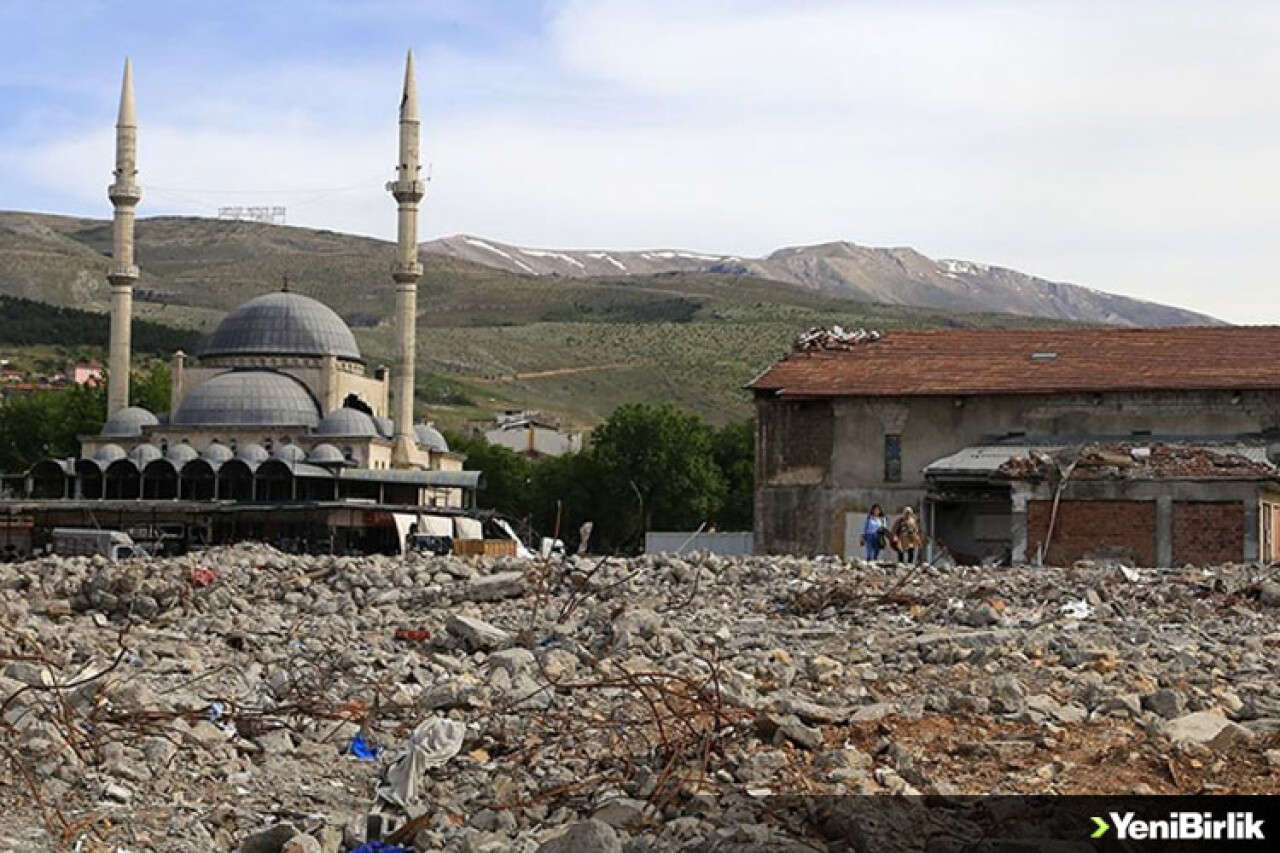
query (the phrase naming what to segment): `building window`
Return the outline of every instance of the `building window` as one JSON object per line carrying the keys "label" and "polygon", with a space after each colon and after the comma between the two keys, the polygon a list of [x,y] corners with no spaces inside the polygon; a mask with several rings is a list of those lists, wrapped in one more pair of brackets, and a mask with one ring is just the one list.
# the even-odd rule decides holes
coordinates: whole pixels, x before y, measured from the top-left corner
{"label": "building window", "polygon": [[900,482],[902,473],[901,458],[901,435],[885,435],[884,462],[884,481],[889,482]]}

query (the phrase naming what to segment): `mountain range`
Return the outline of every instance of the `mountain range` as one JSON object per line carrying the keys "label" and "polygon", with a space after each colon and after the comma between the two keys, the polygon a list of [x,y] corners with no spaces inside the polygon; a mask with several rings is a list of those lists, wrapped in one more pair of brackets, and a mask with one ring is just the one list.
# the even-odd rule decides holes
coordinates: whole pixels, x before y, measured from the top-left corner
{"label": "mountain range", "polygon": [[1217,324],[1215,318],[1178,308],[1116,295],[1081,286],[1050,281],[1006,268],[963,260],[932,259],[911,248],[871,248],[845,241],[781,248],[760,259],[667,249],[640,251],[531,249],[468,235],[457,235],[423,244],[423,251],[459,258],[524,275],[579,277],[645,276],[675,272],[698,272],[757,277],[851,300],[969,312],[997,312],[1078,322],[1142,326]]}
{"label": "mountain range", "polygon": [[[1201,315],[1044,281],[1000,268],[932,261],[910,250],[876,250],[841,244],[781,250],[763,259],[732,258],[671,250],[581,252],[522,249],[488,239],[461,236],[424,244],[418,320],[418,397],[429,416],[455,428],[508,408],[537,408],[582,426],[597,423],[623,402],[671,401],[716,423],[747,416],[752,408],[742,385],[788,350],[796,334],[817,324],[876,329],[935,327],[1029,327],[1076,321],[1154,324],[1213,322]],[[227,311],[254,296],[286,287],[328,304],[350,324],[369,363],[393,363],[394,245],[386,241],[316,229],[187,217],[153,217],[138,220],[136,248],[141,277],[135,291],[135,318],[207,335]],[[20,212],[0,213],[0,294],[104,313],[109,306],[110,221]],[[103,356],[81,341],[55,341],[24,356],[49,360]],[[4,357],[21,355],[0,329]]]}

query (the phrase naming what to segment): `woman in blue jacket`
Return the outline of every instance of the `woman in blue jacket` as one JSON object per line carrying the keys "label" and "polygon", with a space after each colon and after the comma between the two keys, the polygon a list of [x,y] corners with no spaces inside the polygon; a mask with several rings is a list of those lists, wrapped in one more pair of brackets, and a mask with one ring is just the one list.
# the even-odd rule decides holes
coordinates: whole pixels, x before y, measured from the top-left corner
{"label": "woman in blue jacket", "polygon": [[873,504],[864,523],[863,529],[859,542],[864,546],[866,559],[870,561],[877,561],[884,546],[882,539],[887,538],[887,522],[884,515],[883,510],[879,504]]}

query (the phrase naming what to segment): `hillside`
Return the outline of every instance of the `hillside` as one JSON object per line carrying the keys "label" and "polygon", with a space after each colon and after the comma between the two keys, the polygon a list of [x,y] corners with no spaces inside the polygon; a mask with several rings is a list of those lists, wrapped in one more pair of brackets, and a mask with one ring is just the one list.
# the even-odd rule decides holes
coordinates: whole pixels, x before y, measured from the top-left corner
{"label": "hillside", "polygon": [[[749,401],[741,386],[785,351],[797,331],[822,322],[876,328],[1027,325],[1045,321],[852,301],[811,289],[740,273],[681,271],[615,277],[514,274],[454,256],[423,253],[425,271],[419,298],[419,398],[442,423],[456,425],[506,407],[540,408],[586,426],[599,421],[621,402],[669,399],[718,423],[749,415]],[[255,295],[288,286],[333,306],[353,327],[370,363],[391,363],[394,246],[384,241],[311,229],[192,218],[162,217],[138,221],[137,254],[142,273],[135,299],[136,317],[207,334],[227,310]],[[38,214],[0,213],[0,293],[102,312],[110,302],[106,278],[110,240],[109,222]]]}
{"label": "hillside", "polygon": [[1005,268],[967,261],[929,258],[911,248],[867,248],[846,241],[780,249],[760,259],[673,250],[629,251],[571,251],[522,248],[464,234],[425,243],[425,251],[468,260],[517,273],[567,277],[642,276],[673,272],[707,272],[750,276],[787,283],[831,296],[854,300],[967,312],[999,312],[1069,321],[1144,326],[1213,324],[1217,320],[1190,311],[1111,294],[1076,285],[1053,282]]}

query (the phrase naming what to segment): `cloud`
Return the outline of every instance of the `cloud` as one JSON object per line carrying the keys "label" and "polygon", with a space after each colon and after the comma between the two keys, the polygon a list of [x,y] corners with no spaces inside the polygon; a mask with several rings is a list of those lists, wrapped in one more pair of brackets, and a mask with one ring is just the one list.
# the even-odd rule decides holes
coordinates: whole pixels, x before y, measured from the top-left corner
{"label": "cloud", "polygon": [[[530,245],[633,248],[673,246],[739,254],[761,254],[781,245],[843,239],[872,244],[914,245],[928,254],[986,261],[1130,295],[1169,301],[1237,320],[1280,319],[1268,294],[1280,238],[1279,169],[1272,154],[1280,143],[1280,90],[1265,83],[1280,76],[1280,20],[1265,3],[1236,2],[1230,13],[1190,2],[897,2],[586,0],[529,7],[519,15],[490,4],[458,21],[441,6],[414,22],[431,184],[423,216],[424,237],[463,231]],[[395,165],[395,112],[405,34],[390,24],[406,9],[393,3],[371,17],[353,17],[348,6],[304,27],[302,43],[261,61],[218,65],[210,45],[185,64],[145,55],[137,62],[144,213],[211,213],[219,204],[287,204],[291,222],[390,238],[395,208],[383,187]],[[99,75],[92,109],[73,117],[28,103],[0,140],[0,173],[19,207],[43,207],[50,198],[71,212],[106,215],[115,88]],[[335,21],[357,33],[330,57]]]}

